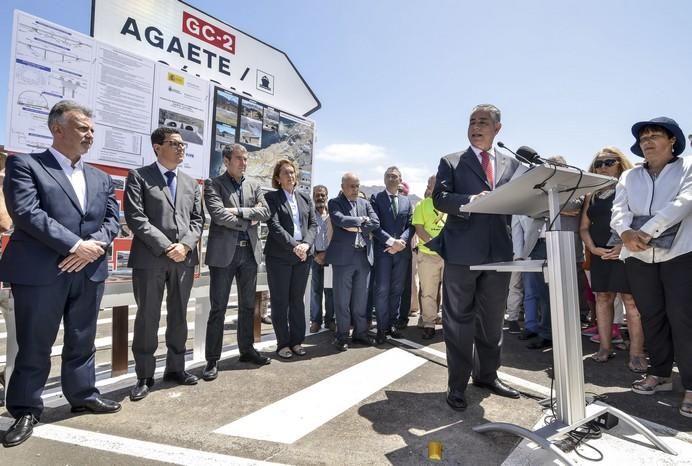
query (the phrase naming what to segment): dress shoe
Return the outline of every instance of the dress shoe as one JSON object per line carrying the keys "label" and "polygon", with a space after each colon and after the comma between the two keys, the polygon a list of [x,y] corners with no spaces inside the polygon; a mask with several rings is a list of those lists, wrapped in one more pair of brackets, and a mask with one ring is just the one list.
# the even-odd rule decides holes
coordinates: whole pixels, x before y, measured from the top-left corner
{"label": "dress shoe", "polygon": [[218,372],[217,361],[208,361],[206,366],[202,374],[203,380],[207,381],[211,381],[215,380],[218,376]]}
{"label": "dress shoe", "polygon": [[299,345],[294,345],[291,349],[291,350],[295,355],[300,356],[304,356],[307,354],[306,350],[301,346],[303,345],[297,344]]}
{"label": "dress shoe", "polygon": [[384,331],[378,330],[376,335],[375,342],[378,345],[385,343],[387,340],[386,334]]}
{"label": "dress shoe", "polygon": [[400,320],[395,323],[394,326],[395,328],[399,330],[403,330],[407,328],[408,324],[408,319],[403,319],[405,320]]}
{"label": "dress shoe", "polygon": [[4,447],[12,447],[21,444],[31,436],[33,432],[33,426],[37,424],[38,420],[31,414],[26,414],[17,418],[10,428],[6,432],[2,443]]}
{"label": "dress shoe", "polygon": [[261,318],[261,322],[264,324],[268,325],[272,325],[272,321],[270,317],[268,316],[264,316]]}
{"label": "dress shoe", "polygon": [[336,324],[333,320],[332,322],[325,326],[332,332],[336,332]]}
{"label": "dress shoe", "polygon": [[387,333],[393,338],[402,338],[402,334],[395,328],[393,328],[388,332]]}
{"label": "dress shoe", "polygon": [[241,362],[250,362],[255,364],[259,366],[267,365],[271,363],[271,359],[268,357],[261,354],[253,348],[247,352],[240,355],[239,360]]}
{"label": "dress shoe", "polygon": [[448,391],[446,397],[446,401],[449,406],[453,409],[457,411],[464,411],[467,407],[467,403],[463,395],[456,394]]}
{"label": "dress shoe", "polygon": [[530,331],[525,328],[521,333],[520,333],[518,338],[521,340],[528,340],[537,336],[538,336],[537,333]]}
{"label": "dress shoe", "polygon": [[131,401],[135,402],[140,400],[144,398],[148,395],[150,389],[154,384],[154,378],[140,378],[132,388],[129,396]]}
{"label": "dress shoe", "polygon": [[121,410],[121,404],[115,401],[98,396],[94,398],[85,400],[83,404],[79,406],[72,406],[71,410],[73,413],[88,412],[95,414],[106,414],[115,413]]}
{"label": "dress shoe", "polygon": [[513,335],[517,335],[521,334],[521,328],[519,325],[518,321],[514,320],[515,321],[508,321],[507,325],[507,329],[508,333]]}
{"label": "dress shoe", "polygon": [[198,381],[198,377],[184,370],[177,372],[165,372],[163,376],[163,381],[172,381],[177,383],[180,385],[196,385]]}
{"label": "dress shoe", "polygon": [[333,342],[333,346],[335,347],[337,351],[342,352],[346,351],[348,350],[348,346],[345,341],[336,339]]}
{"label": "dress shoe", "polygon": [[435,335],[435,328],[427,327],[429,328],[424,328],[422,334],[422,339],[427,339],[425,340],[433,339]]}
{"label": "dress shoe", "polygon": [[364,336],[352,338],[352,343],[357,344],[365,346],[373,346],[375,343],[375,339],[367,335]]}
{"label": "dress shoe", "polygon": [[527,345],[528,350],[529,349],[545,349],[552,348],[553,345],[551,340],[545,339],[546,338],[542,338],[531,342]]}
{"label": "dress shoe", "polygon": [[473,385],[491,390],[494,393],[500,396],[511,398],[520,398],[520,393],[516,390],[503,383],[502,381],[496,378],[493,382],[484,382],[473,380]]}
{"label": "dress shoe", "polygon": [[320,330],[321,326],[318,322],[311,322],[309,331],[311,332],[309,333],[316,333]]}

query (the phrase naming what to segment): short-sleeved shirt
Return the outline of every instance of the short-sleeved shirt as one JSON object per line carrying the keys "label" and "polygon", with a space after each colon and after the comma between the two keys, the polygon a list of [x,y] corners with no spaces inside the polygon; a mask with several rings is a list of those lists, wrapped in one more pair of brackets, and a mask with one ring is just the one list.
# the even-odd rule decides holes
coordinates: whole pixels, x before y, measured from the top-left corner
{"label": "short-sleeved shirt", "polygon": [[[433,201],[431,197],[424,199],[417,204],[414,210],[412,225],[421,225],[428,234],[433,238],[438,236],[445,224],[448,215],[434,208]],[[431,255],[438,255],[433,251],[432,251],[421,242],[419,242],[418,245],[419,251]]]}

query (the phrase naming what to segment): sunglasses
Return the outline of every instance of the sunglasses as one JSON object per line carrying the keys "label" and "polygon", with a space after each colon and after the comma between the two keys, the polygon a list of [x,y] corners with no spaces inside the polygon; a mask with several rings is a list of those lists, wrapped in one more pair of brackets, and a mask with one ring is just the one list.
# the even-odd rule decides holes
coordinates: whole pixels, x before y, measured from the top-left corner
{"label": "sunglasses", "polygon": [[167,140],[163,141],[164,144],[168,144],[171,147],[173,147],[178,150],[186,150],[187,148],[187,143],[175,141]]}
{"label": "sunglasses", "polygon": [[597,169],[602,167],[603,166],[607,167],[611,167],[620,162],[616,159],[606,159],[604,160],[596,160],[593,164],[594,169]]}

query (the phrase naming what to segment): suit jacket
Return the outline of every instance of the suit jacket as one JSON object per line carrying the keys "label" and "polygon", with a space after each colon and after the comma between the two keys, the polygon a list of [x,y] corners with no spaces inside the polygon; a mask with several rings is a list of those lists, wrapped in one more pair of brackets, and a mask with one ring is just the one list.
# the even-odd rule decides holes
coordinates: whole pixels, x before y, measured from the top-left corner
{"label": "suit jacket", "polygon": [[513,215],[511,221],[514,256],[517,258],[529,259],[530,255],[537,243],[541,233],[546,226],[544,217],[536,219],[522,215]]}
{"label": "suit jacket", "polygon": [[373,231],[375,253],[381,253],[387,247],[386,242],[389,238],[400,239],[406,241],[406,247],[401,253],[411,252],[410,243],[413,234],[412,218],[413,210],[410,202],[407,196],[398,196],[398,212],[395,217],[391,207],[391,200],[386,190],[384,190],[371,197],[371,203],[380,223],[380,227]]}
{"label": "suit jacket", "polygon": [[[328,201],[328,208],[332,229],[332,236],[326,252],[326,262],[335,265],[349,265],[353,263],[355,258],[355,245],[357,233],[345,230],[345,228],[354,227],[360,227],[362,237],[366,245],[369,263],[373,265],[373,253],[370,233],[377,229],[381,223],[369,201],[357,198],[355,209],[346,197],[341,192],[337,197]],[[371,220],[363,225],[360,217],[367,217]]]}
{"label": "suit jacket", "polygon": [[295,189],[294,195],[298,208],[301,227],[302,241],[297,241],[293,238],[294,228],[291,209],[283,189],[267,192],[265,196],[271,214],[267,221],[268,235],[265,244],[264,252],[266,256],[272,256],[280,258],[290,263],[299,263],[299,259],[293,252],[293,248],[302,242],[311,246],[307,254],[312,254],[317,230],[317,225],[315,217],[316,213],[309,196]]}
{"label": "suit jacket", "polygon": [[[439,163],[435,187],[432,195],[435,208],[448,214],[447,222],[439,235],[425,245],[438,252],[444,260],[456,265],[477,265],[492,262],[512,260],[513,255],[510,226],[511,217],[507,215],[468,213],[460,213],[461,206],[469,203],[471,196],[491,189],[480,163],[470,146],[465,152],[452,153],[443,157]],[[496,188],[508,182],[521,165],[513,158],[496,149],[495,177],[496,181]]]}
{"label": "suit jacket", "polygon": [[[240,231],[247,232],[257,264],[261,264],[262,258],[262,247],[258,231],[260,221],[266,221],[269,217],[269,209],[262,190],[258,184],[247,180],[242,183],[242,194],[243,202],[240,206],[240,197],[227,173],[205,180],[204,193],[204,201],[211,218],[205,260],[206,264],[213,267],[227,267],[231,262],[234,256]],[[239,215],[230,214],[226,208],[240,208]]]}
{"label": "suit jacket", "polygon": [[164,252],[172,243],[182,243],[191,249],[184,262],[186,266],[194,266],[198,264],[197,243],[201,236],[204,223],[200,190],[196,180],[179,170],[177,176],[176,198],[174,202],[167,184],[156,163],[130,171],[125,185],[124,209],[126,221],[134,236],[128,263],[129,267],[137,269],[159,268],[165,266],[170,260]]}
{"label": "suit jacket", "polygon": [[[84,174],[86,186],[86,211],[82,211],[75,192],[60,165],[49,150],[41,153],[11,156],[7,160],[4,193],[9,214],[14,223],[14,231],[0,261],[0,280],[21,285],[49,285],[63,272],[57,267],[79,239],[100,241],[109,245],[120,230],[118,206],[110,176],[88,164],[84,164]],[[91,281],[98,282],[105,280],[108,274],[106,254],[84,268]]]}

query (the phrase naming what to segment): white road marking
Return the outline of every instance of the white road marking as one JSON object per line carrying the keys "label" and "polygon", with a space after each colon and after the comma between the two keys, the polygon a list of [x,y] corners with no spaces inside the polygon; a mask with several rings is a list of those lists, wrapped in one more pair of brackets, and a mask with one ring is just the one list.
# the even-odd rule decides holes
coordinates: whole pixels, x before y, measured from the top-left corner
{"label": "white road marking", "polygon": [[[232,465],[247,466],[277,465],[281,464],[221,454],[214,453],[145,441],[116,436],[56,425],[46,424],[34,428],[33,436],[39,438],[112,453],[171,464],[184,465]],[[0,418],[0,428],[7,430],[13,421],[7,418]]]}
{"label": "white road marking", "polygon": [[422,365],[427,361],[398,348],[394,348],[348,368],[317,383],[218,429],[213,432],[221,434],[288,444],[293,443],[374,393]]}

